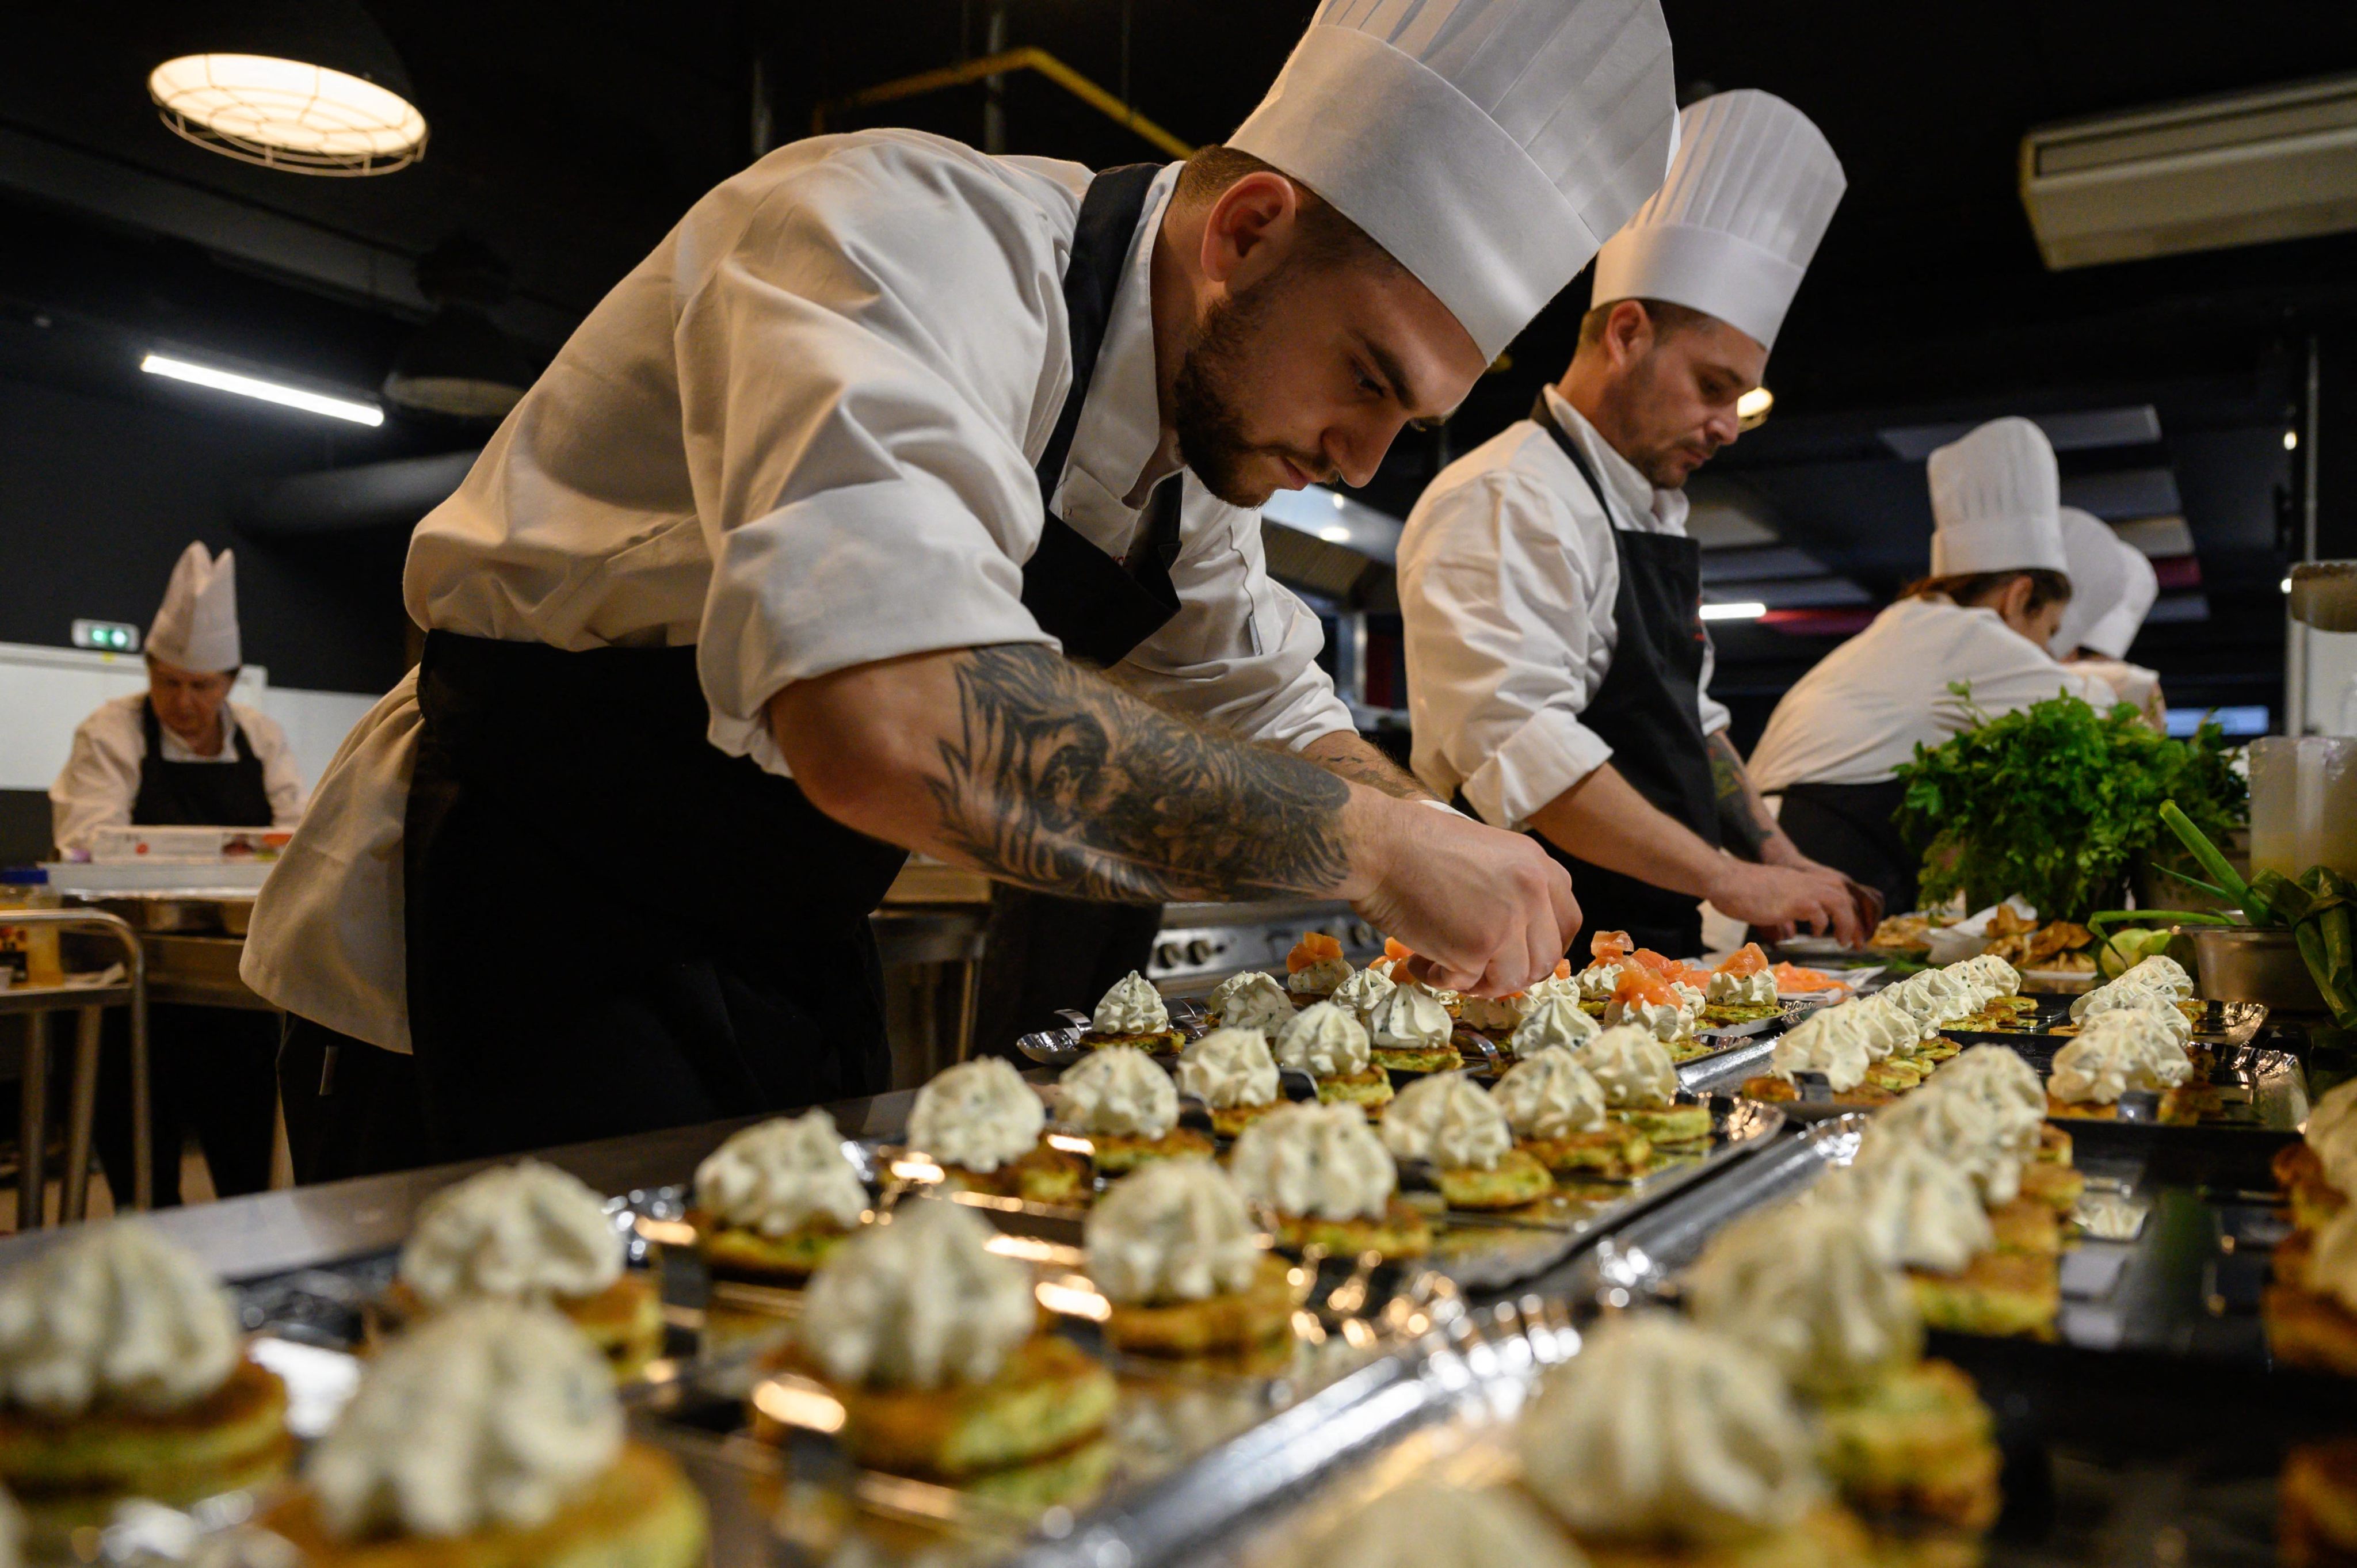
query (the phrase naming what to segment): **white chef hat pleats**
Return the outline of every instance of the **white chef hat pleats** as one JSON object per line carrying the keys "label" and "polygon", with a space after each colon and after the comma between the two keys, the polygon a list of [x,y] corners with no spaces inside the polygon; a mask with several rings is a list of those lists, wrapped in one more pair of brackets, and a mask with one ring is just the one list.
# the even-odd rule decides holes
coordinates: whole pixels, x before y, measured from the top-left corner
{"label": "white chef hat pleats", "polygon": [[1495,357],[1662,182],[1677,128],[1668,35],[1656,0],[1324,0],[1274,87],[1228,142],[1296,177],[1358,225],[1438,296],[1486,355]]}
{"label": "white chef hat pleats", "polygon": [[2060,509],[2060,521],[2073,593],[2050,647],[2060,657],[2080,648],[2114,659],[2124,658],[2158,594],[2158,576],[2150,561],[2102,521],[2083,510],[2066,506]]}
{"label": "white chef hat pleats", "polygon": [[146,637],[145,650],[156,659],[182,669],[200,672],[223,672],[240,668],[242,654],[237,612],[234,556],[231,550],[211,557],[201,542],[191,542],[176,563],[162,602]]}
{"label": "white chef hat pleats", "polygon": [[1727,322],[1770,349],[1846,188],[1846,176],[1827,139],[1803,113],[1773,94],[1747,89],[1714,95],[1688,106],[1681,115],[1678,151],[1662,188],[1600,249],[1591,301],[1598,306],[1626,298],[1654,298],[1687,306]]}
{"label": "white chef hat pleats", "polygon": [[2042,431],[2027,418],[2007,416],[1987,423],[1930,454],[1928,477],[1935,526],[1932,542],[1932,571],[1941,576],[2040,568],[2068,574],[2059,516],[2059,473],[2052,449]]}

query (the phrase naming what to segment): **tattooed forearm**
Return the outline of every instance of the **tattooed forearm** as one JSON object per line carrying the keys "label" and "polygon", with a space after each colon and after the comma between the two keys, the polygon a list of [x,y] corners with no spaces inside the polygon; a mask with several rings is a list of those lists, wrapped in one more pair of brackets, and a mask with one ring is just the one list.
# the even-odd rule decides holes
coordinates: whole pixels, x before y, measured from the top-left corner
{"label": "tattooed forearm", "polygon": [[1302,748],[1300,755],[1337,776],[1403,800],[1435,799],[1414,777],[1403,770],[1370,743],[1352,732],[1338,731],[1320,736]]}
{"label": "tattooed forearm", "polygon": [[1728,849],[1743,858],[1759,860],[1762,846],[1781,830],[1751,786],[1740,757],[1722,729],[1709,736],[1706,741],[1724,843]]}
{"label": "tattooed forearm", "polygon": [[1341,884],[1350,868],[1341,820],[1350,788],[1334,775],[1297,757],[1201,732],[1034,645],[970,649],[954,668],[959,699],[958,735],[938,743],[938,773],[926,780],[946,844],[994,875],[1035,888],[1105,902],[1148,902],[1322,892]]}

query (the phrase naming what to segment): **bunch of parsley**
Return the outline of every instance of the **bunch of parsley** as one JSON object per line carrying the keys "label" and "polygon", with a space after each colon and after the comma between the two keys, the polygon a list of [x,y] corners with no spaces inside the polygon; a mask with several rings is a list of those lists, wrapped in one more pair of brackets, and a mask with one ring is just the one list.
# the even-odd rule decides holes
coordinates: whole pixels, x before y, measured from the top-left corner
{"label": "bunch of parsley", "polygon": [[1896,770],[1907,791],[1895,821],[1910,849],[1921,855],[1921,903],[1931,908],[1961,890],[1974,909],[2019,893],[2047,918],[2083,922],[2096,910],[2121,907],[2136,860],[2166,842],[2158,807],[2172,798],[2206,833],[2220,839],[2247,821],[2247,786],[2232,766],[2233,750],[2215,725],[2205,721],[2190,739],[2174,740],[2153,730],[2125,703],[2102,713],[2079,698],[2062,695],[1993,718],[1972,703],[1967,684],[1951,686],[1975,724],[1937,747],[1917,746],[1914,760]]}

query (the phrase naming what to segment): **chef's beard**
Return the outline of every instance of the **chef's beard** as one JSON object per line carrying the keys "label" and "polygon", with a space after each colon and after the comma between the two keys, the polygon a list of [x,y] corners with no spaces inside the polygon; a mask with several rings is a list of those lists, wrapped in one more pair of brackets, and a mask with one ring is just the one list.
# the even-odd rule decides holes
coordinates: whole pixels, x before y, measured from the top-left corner
{"label": "chef's beard", "polygon": [[1285,275],[1281,272],[1242,292],[1212,302],[1206,311],[1173,384],[1173,422],[1181,459],[1211,493],[1230,505],[1254,509],[1267,500],[1275,487],[1250,475],[1253,459],[1273,456],[1284,456],[1315,478],[1325,468],[1325,461],[1256,444],[1246,435],[1239,408],[1242,389],[1252,381],[1257,348],[1265,339],[1273,306],[1281,302]]}

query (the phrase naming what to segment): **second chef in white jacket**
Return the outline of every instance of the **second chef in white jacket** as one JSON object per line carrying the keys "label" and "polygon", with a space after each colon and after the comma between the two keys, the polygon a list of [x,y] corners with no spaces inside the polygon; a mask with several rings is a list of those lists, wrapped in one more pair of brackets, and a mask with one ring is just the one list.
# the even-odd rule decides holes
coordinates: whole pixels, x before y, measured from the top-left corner
{"label": "second chef in white jacket", "polygon": [[1399,580],[1418,777],[1495,825],[1531,831],[1570,872],[1591,925],[1627,930],[1639,945],[1683,955],[1701,946],[1700,901],[1761,926],[1831,926],[1856,940],[1871,919],[1841,876],[1794,852],[1748,785],[1722,707],[1707,694],[1713,651],[1700,619],[1699,547],[1684,533],[1687,476],[1738,434],[1737,401],[1759,383],[1781,322],[1846,185],[1838,161],[1817,128],[1783,100],[1749,89],[1705,99],[1682,113],[1680,147],[1665,186],[1598,254],[1593,300],[1571,368],[1532,413],[1442,472],[1412,510],[1399,550]]}
{"label": "second chef in white jacket", "polygon": [[[1857,636],[1810,670],[1781,699],[1750,759],[1751,775],[1764,792],[1781,797],[1780,822],[1803,850],[1881,891],[1891,912],[1915,907],[1917,863],[1891,824],[1904,791],[1894,772],[1921,745],[1936,746],[1976,722],[1975,714],[2000,714],[2066,693],[2105,706],[2115,699],[2107,683],[2059,662],[2048,650],[2072,595],[2059,513],[2059,476],[2052,449],[2040,428],[2026,419],[2006,416],[1932,453],[1927,467],[1932,510],[1932,576],[1918,582]],[[1969,687],[1969,702],[1951,692],[1959,683]]]}
{"label": "second chef in white jacket", "polygon": [[2150,561],[2101,520],[2083,510],[2067,506],[2059,509],[2072,593],[2050,649],[2077,673],[2103,680],[2121,700],[2136,706],[2155,730],[2166,730],[2166,702],[2158,671],[2126,661],[2126,656],[2158,595],[2158,575]]}

